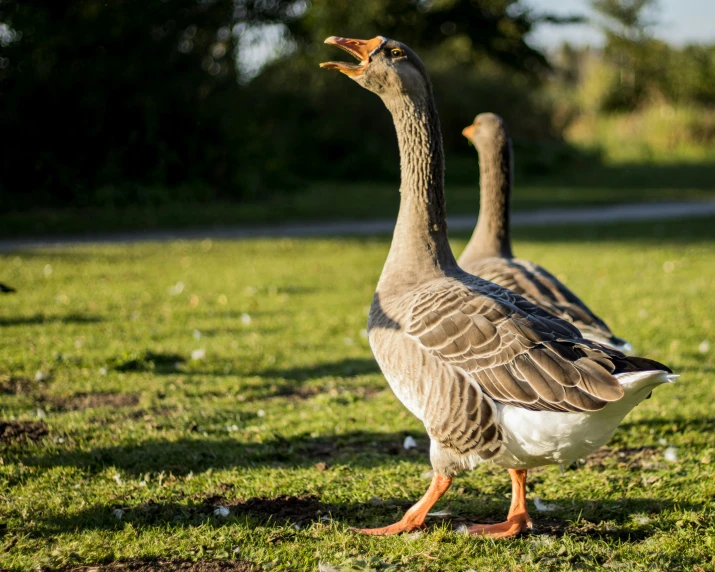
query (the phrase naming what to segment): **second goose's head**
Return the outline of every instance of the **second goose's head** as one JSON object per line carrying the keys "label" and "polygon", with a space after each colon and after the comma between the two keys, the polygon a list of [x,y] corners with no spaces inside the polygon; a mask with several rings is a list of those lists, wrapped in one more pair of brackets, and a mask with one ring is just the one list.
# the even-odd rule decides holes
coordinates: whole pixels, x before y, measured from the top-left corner
{"label": "second goose's head", "polygon": [[429,78],[423,63],[411,49],[400,42],[379,36],[369,40],[354,39],[332,36],[324,40],[326,44],[337,46],[350,54],[358,60],[358,65],[333,61],[319,64],[324,68],[337,70],[351,78],[365,88],[375,93],[385,100],[389,100],[394,97],[407,96],[413,99],[420,99],[430,97],[431,89]]}
{"label": "second goose's head", "polygon": [[491,150],[497,150],[504,145],[508,144],[509,138],[508,132],[505,123],[501,117],[493,113],[482,113],[477,116],[472,124],[463,129],[462,134],[473,143],[480,153]]}

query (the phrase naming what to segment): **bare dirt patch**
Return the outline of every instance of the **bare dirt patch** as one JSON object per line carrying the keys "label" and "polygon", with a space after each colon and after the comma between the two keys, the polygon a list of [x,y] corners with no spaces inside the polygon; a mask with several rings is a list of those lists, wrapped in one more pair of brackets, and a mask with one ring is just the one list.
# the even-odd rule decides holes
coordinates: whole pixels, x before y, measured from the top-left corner
{"label": "bare dirt patch", "polygon": [[[151,526],[169,522],[174,524],[197,525],[209,519],[215,526],[222,526],[230,522],[229,517],[246,517],[274,525],[281,526],[289,523],[304,526],[323,520],[328,520],[333,516],[346,516],[346,508],[321,502],[318,497],[311,495],[294,496],[282,495],[274,497],[259,497],[244,499],[229,499],[221,494],[211,496],[193,495],[194,501],[187,504],[157,502],[152,499],[137,507],[132,508],[120,507],[126,514],[124,520],[138,526]],[[219,487],[228,492],[233,486]]]}
{"label": "bare dirt patch", "polygon": [[17,443],[24,443],[28,441],[36,442],[48,434],[49,430],[46,424],[40,421],[11,421],[7,422],[0,422],[0,443],[7,445]]}
{"label": "bare dirt patch", "polygon": [[185,572],[258,572],[262,569],[247,561],[231,560],[208,560],[195,562],[171,560],[152,561],[148,560],[132,560],[105,564],[93,565],[70,568],[64,568],[65,572],[95,572],[114,571],[137,572],[171,572],[176,571]]}
{"label": "bare dirt patch", "polygon": [[29,379],[25,378],[20,378],[8,376],[0,376],[0,393],[10,395],[25,395],[33,393],[36,389],[36,383]]}
{"label": "bare dirt patch", "polygon": [[[361,509],[360,505],[337,505],[323,502],[315,495],[306,494],[299,496],[280,495],[273,497],[256,497],[247,499],[229,500],[220,495],[205,499],[203,506],[213,513],[218,507],[225,507],[229,509],[231,516],[238,517],[244,516],[253,518],[279,526],[291,524],[301,527],[317,522],[326,521],[336,518],[342,520],[349,520],[355,518],[355,512]],[[405,511],[413,505],[412,501],[374,499],[364,506],[381,507],[394,513],[395,506]],[[278,542],[282,539],[278,538],[274,542]]]}
{"label": "bare dirt patch", "polygon": [[607,468],[625,468],[633,470],[637,470],[651,468],[657,463],[654,458],[658,454],[658,450],[652,447],[626,448],[613,448],[605,446],[588,456],[585,460],[585,465],[590,468],[599,471],[605,470]]}
{"label": "bare dirt patch", "polygon": [[286,385],[282,386],[270,385],[271,394],[265,396],[268,398],[277,398],[286,397],[294,401],[302,401],[313,397],[324,392],[320,388],[312,386],[292,386]]}
{"label": "bare dirt patch", "polygon": [[372,398],[385,390],[385,388],[378,388],[369,386],[367,387],[359,387],[352,389],[347,390],[360,398],[368,399]]}
{"label": "bare dirt patch", "polygon": [[73,411],[90,409],[102,407],[110,407],[114,408],[135,406],[139,403],[140,397],[136,394],[124,394],[116,393],[97,392],[93,393],[78,393],[68,397],[46,396],[42,397],[42,402],[49,404],[52,408],[65,411]]}
{"label": "bare dirt patch", "polygon": [[114,364],[114,369],[121,372],[144,372],[148,371],[166,374],[176,373],[180,366],[186,362],[186,358],[178,354],[154,352],[148,350],[129,359]]}
{"label": "bare dirt patch", "polygon": [[286,523],[303,524],[329,519],[331,513],[337,512],[337,507],[320,501],[318,497],[314,495],[297,496],[280,495],[275,497],[258,497],[236,501],[228,501],[219,496],[207,499],[205,503],[213,509],[218,506],[224,506],[230,509],[232,515],[239,516],[249,516],[281,525]]}

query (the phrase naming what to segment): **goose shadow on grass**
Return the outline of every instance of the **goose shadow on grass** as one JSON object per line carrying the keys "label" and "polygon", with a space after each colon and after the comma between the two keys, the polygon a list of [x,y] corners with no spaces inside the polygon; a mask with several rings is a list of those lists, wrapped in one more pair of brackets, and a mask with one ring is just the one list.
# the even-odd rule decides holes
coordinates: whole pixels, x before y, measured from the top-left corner
{"label": "goose shadow on grass", "polygon": [[348,358],[331,362],[326,362],[305,366],[285,368],[270,368],[257,371],[252,374],[263,378],[276,379],[282,379],[299,382],[328,377],[351,377],[379,373],[379,368],[375,360],[371,358]]}
{"label": "goose shadow on grass", "polygon": [[265,385],[261,390],[256,389],[254,400],[277,398],[306,399],[328,391],[328,387],[316,385],[314,381],[335,378],[341,379],[340,386],[340,391],[346,391],[360,398],[368,398],[386,389],[387,385],[381,380],[378,386],[371,384],[355,383],[353,379],[360,376],[381,373],[377,364],[373,358],[348,358],[331,362],[325,362],[307,366],[263,369],[249,374],[257,376],[270,383]]}
{"label": "goose shadow on grass", "polygon": [[[215,371],[202,371],[192,370],[188,372],[177,372],[176,369],[159,371],[156,373],[169,373],[187,375],[207,375],[224,376],[229,375],[234,376],[239,374],[249,377],[258,377],[268,380],[282,380],[294,382],[303,382],[330,377],[349,378],[377,373],[381,373],[379,367],[373,358],[347,358],[329,362],[323,362],[302,366],[281,368],[277,367],[256,369],[245,373],[233,371],[226,373],[220,364]],[[173,366],[178,360],[182,363],[187,361],[180,356],[171,356],[161,363]]]}
{"label": "goose shadow on grass", "polygon": [[[402,445],[408,431],[383,433],[367,431],[356,431],[343,434],[315,437],[300,435],[288,438],[275,436],[260,443],[248,443],[229,438],[186,437],[172,442],[152,440],[130,445],[94,448],[87,451],[70,450],[26,455],[21,459],[25,466],[39,468],[70,467],[95,475],[112,466],[125,477],[140,478],[147,473],[164,473],[169,478],[216,469],[271,467],[289,467],[320,471],[320,461],[328,466],[347,465],[354,472],[400,462],[413,463],[416,471],[423,471],[428,459],[428,438],[423,434],[416,435],[418,447],[406,452]],[[249,526],[280,526],[289,523],[303,525],[329,520],[352,526],[380,526],[397,520],[418,498],[407,498],[361,502],[327,502],[313,495],[244,498],[232,485],[219,485],[188,497],[180,489],[173,500],[148,500],[138,505],[130,501],[131,493],[110,504],[99,504],[68,515],[45,513],[25,532],[32,535],[54,534],[70,530],[93,529],[120,530],[128,523],[137,528],[165,525],[193,527],[207,524],[218,527],[234,524]],[[638,498],[634,499],[575,499],[567,504],[561,499],[553,512],[541,513],[532,509],[536,533],[560,536],[566,534],[615,541],[640,540],[656,533],[648,518],[634,520],[631,515],[652,515],[671,510],[700,510],[703,506],[668,499]],[[508,510],[508,481],[505,477],[502,494],[492,497],[471,490],[455,495],[453,491],[443,502],[452,506],[454,516],[429,520],[430,526],[458,526],[478,522],[499,522]],[[227,506],[231,513],[226,519],[215,516],[214,511],[217,506]],[[115,518],[114,509],[125,511],[122,521]],[[17,480],[7,486],[21,486]]]}
{"label": "goose shadow on grass", "polygon": [[[397,461],[405,461],[417,464],[427,462],[430,442],[425,434],[418,435],[413,431],[388,432],[355,431],[341,434],[315,437],[305,434],[286,438],[276,434],[262,442],[246,442],[228,437],[186,437],[175,441],[149,440],[134,444],[92,448],[88,450],[60,450],[51,453],[22,455],[23,465],[41,468],[68,467],[78,468],[91,474],[101,472],[107,467],[112,467],[136,478],[148,473],[170,472],[176,476],[203,472],[209,469],[227,469],[264,466],[275,467],[309,468],[319,462],[372,468]],[[418,447],[404,450],[403,443],[406,435],[413,435],[417,440]]]}
{"label": "goose shadow on grass", "polygon": [[193,376],[200,375],[223,376],[240,374],[247,376],[254,376],[272,380],[282,379],[287,381],[302,382],[329,377],[337,377],[348,378],[380,372],[378,365],[373,358],[349,358],[328,362],[323,362],[304,366],[281,368],[265,368],[243,373],[225,369],[220,363],[213,369],[204,371],[198,370],[182,371],[176,368],[188,362],[188,358],[182,355],[170,353],[164,353],[148,350],[138,355],[122,361],[117,360],[113,368],[122,372],[138,372],[151,371],[156,374]]}
{"label": "goose shadow on grass", "polygon": [[298,367],[278,368],[266,368],[245,372],[235,371],[219,362],[209,369],[194,369],[192,364],[188,370],[184,369],[188,362],[184,356],[177,354],[155,352],[148,350],[123,360],[116,360],[113,369],[125,373],[150,372],[157,375],[180,376],[201,381],[205,377],[224,377],[229,376],[258,377],[267,382],[251,387],[250,401],[278,398],[286,398],[299,400],[311,398],[328,391],[329,387],[311,382],[331,378],[342,378],[339,390],[353,393],[356,397],[363,398],[369,397],[384,390],[387,386],[381,379],[379,384],[348,381],[360,376],[381,373],[377,364],[373,358],[350,358]]}
{"label": "goose shadow on grass", "polygon": [[[428,440],[424,434],[416,435],[418,448],[405,451],[402,445],[408,431],[387,433],[356,431],[343,434],[319,437],[304,435],[287,438],[276,436],[261,443],[247,443],[231,438],[186,438],[171,442],[152,440],[130,445],[26,455],[21,460],[25,466],[39,468],[70,467],[95,475],[111,467],[128,479],[162,472],[169,478],[181,478],[190,472],[199,473],[212,469],[271,467],[292,467],[318,471],[323,469],[345,464],[353,472],[399,462],[413,463],[415,472],[423,472],[428,460]],[[136,528],[160,526],[198,526],[206,524],[217,527],[235,524],[250,526],[281,526],[288,523],[303,525],[329,520],[352,526],[379,526],[398,520],[418,498],[376,499],[366,502],[327,502],[314,495],[245,498],[232,484],[219,484],[188,497],[180,490],[170,500],[149,500],[137,505],[131,501],[131,492],[110,504],[99,504],[68,515],[45,513],[25,532],[34,535],[54,534],[70,530],[91,529],[121,530],[128,522]],[[636,520],[631,515],[653,515],[667,511],[700,510],[703,506],[668,499],[637,498],[633,499],[576,499],[567,503],[559,499],[553,512],[543,513],[531,509],[536,533],[560,536],[565,534],[619,541],[645,539],[656,532],[648,517]],[[431,519],[428,525],[458,527],[463,524],[497,522],[503,519],[508,510],[508,479],[504,478],[501,494],[488,496],[477,490],[451,492],[442,503],[452,507],[452,516]],[[213,511],[219,506],[229,507],[230,515],[226,518],[217,517]],[[115,518],[114,509],[125,511],[122,520]],[[7,486],[22,486],[16,479]]]}
{"label": "goose shadow on grass", "polygon": [[[136,529],[164,527],[190,527],[209,526],[217,528],[236,525],[254,528],[264,526],[275,528],[271,536],[280,541],[289,540],[297,534],[297,530],[318,523],[333,522],[343,526],[371,527],[382,526],[398,520],[417,499],[379,499],[375,497],[367,502],[326,502],[316,495],[308,494],[242,498],[240,492],[224,486],[222,490],[164,501],[149,500],[139,504],[118,501],[110,504],[98,504],[70,514],[45,513],[23,532],[31,536],[41,536],[84,530],[121,530],[128,525]],[[597,538],[611,542],[641,541],[659,532],[647,519],[637,522],[632,516],[645,514],[654,515],[671,510],[701,510],[703,505],[687,505],[668,499],[637,498],[624,500],[579,500],[567,509],[545,516],[532,510],[533,534]],[[508,499],[481,498],[464,500],[452,517],[427,517],[427,533],[443,526],[453,530],[475,523],[492,523],[502,521],[508,510]],[[216,512],[220,506],[230,511],[224,516]],[[117,519],[116,510],[122,510],[121,519]],[[449,504],[449,498],[441,503]]]}
{"label": "goose shadow on grass", "polygon": [[[39,452],[18,450],[12,455],[27,466],[40,468],[71,467],[93,474],[112,467],[136,478],[148,473],[171,472],[176,476],[202,472],[211,469],[253,468],[262,466],[275,467],[308,468],[319,462],[363,468],[373,468],[396,462],[407,462],[425,466],[429,458],[429,438],[423,430],[404,430],[388,432],[361,430],[315,436],[305,433],[288,437],[268,432],[262,442],[246,441],[223,433],[213,436],[201,435],[201,428],[192,423],[187,429],[192,433],[173,441],[150,439],[130,444],[94,447],[86,450],[73,449],[69,447]],[[656,450],[651,447],[625,448],[614,445],[598,451],[586,459],[596,462],[605,455],[626,463]],[[670,429],[675,424],[682,430],[700,431],[715,425],[715,418],[698,417],[692,419],[674,418],[669,420]],[[409,435],[416,439],[417,447],[404,450],[404,440]],[[639,423],[626,423],[623,427],[646,425],[648,421]],[[710,433],[706,429],[702,434],[705,440]],[[42,471],[33,471],[38,477]]]}

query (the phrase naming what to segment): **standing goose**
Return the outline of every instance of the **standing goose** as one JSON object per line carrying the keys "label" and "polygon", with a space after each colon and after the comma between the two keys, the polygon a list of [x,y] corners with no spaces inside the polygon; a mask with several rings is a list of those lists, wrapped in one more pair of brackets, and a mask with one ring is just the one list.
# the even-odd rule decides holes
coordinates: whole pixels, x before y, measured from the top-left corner
{"label": "standing goose", "polygon": [[512,144],[504,120],[492,113],[483,113],[476,117],[473,124],[465,128],[462,133],[471,141],[478,150],[480,167],[480,211],[478,223],[470,241],[459,259],[459,265],[466,271],[510,289],[554,315],[570,322],[578,328],[584,337],[625,352],[633,350],[629,343],[613,334],[607,325],[587,307],[584,303],[553,275],[537,264],[513,257],[510,237],[509,204],[512,186],[513,170]]}
{"label": "standing goose", "polygon": [[382,98],[395,123],[401,157],[401,203],[393,239],[371,307],[368,324],[369,340],[373,353],[395,394],[424,424],[431,441],[430,459],[435,475],[426,494],[394,525],[361,531],[382,536],[421,528],[429,510],[451,485],[452,477],[462,469],[471,469],[484,460],[508,469],[512,482],[512,501],[507,520],[499,524],[470,526],[470,533],[499,537],[515,536],[531,527],[524,493],[528,468],[570,461],[587,455],[609,439],[624,416],[658,385],[671,381],[668,368],[652,360],[631,357],[581,337],[575,326],[550,314],[511,291],[460,270],[448,244],[443,191],[443,155],[440,128],[429,78],[422,62],[406,45],[381,37],[365,40],[330,37],[325,42],[342,48],[360,61],[359,65],[333,61],[320,66],[339,71]]}

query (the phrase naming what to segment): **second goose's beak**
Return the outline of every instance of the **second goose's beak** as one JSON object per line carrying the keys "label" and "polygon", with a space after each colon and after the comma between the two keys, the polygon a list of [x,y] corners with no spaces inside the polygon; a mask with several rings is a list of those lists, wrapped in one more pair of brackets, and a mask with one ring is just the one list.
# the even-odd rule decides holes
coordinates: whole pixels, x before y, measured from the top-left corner
{"label": "second goose's beak", "polygon": [[347,52],[360,61],[358,65],[334,61],[321,63],[319,67],[330,69],[334,69],[342,73],[351,77],[356,77],[362,74],[369,63],[371,55],[385,42],[385,39],[379,36],[370,40],[364,40],[345,38],[332,36],[326,39],[324,43],[337,46]]}
{"label": "second goose's beak", "polygon": [[462,131],[462,135],[471,140],[474,134],[475,129],[475,125],[473,124],[468,125],[470,126],[465,127]]}

